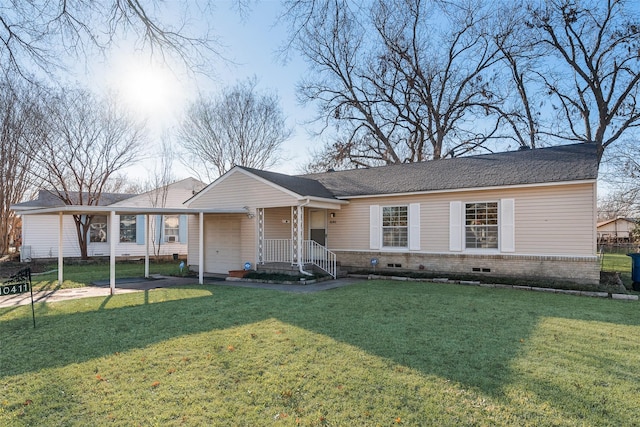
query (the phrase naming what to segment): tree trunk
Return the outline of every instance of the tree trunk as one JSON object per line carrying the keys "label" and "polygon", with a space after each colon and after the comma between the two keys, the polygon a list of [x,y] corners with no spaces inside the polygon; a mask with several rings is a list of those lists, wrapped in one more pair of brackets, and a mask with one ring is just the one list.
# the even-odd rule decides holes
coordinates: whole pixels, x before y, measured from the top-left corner
{"label": "tree trunk", "polygon": [[78,239],[78,243],[80,252],[80,256],[82,260],[88,260],[88,233],[91,221],[91,217],[87,216],[84,216],[86,223],[82,223],[83,216],[73,215],[74,222],[76,227],[76,234]]}

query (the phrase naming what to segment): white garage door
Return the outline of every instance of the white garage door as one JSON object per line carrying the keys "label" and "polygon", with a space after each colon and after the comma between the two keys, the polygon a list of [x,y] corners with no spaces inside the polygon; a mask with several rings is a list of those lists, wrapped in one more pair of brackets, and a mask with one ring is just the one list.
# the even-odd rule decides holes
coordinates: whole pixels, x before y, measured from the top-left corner
{"label": "white garage door", "polygon": [[240,219],[220,218],[213,217],[206,220],[204,228],[205,232],[204,241],[204,271],[211,273],[227,274],[231,270],[243,269],[243,264],[240,254]]}

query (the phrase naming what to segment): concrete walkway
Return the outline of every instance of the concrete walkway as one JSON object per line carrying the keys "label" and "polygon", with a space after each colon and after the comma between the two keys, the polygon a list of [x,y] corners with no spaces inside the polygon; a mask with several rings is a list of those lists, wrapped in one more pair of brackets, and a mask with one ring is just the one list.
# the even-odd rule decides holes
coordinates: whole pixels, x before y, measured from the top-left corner
{"label": "concrete walkway", "polygon": [[[342,287],[363,281],[362,279],[348,278],[332,280],[306,285],[270,284],[240,281],[226,281],[218,279],[205,279],[205,285],[257,288],[297,293],[312,293]],[[120,294],[145,291],[152,289],[191,285],[197,286],[197,279],[167,276],[158,276],[150,280],[138,278],[116,280],[115,295]],[[33,296],[34,302],[56,302],[82,298],[106,296],[110,296],[110,289],[108,285],[99,284],[97,285],[77,288],[41,291],[34,292]],[[29,293],[0,297],[0,308],[31,304],[31,297]]]}

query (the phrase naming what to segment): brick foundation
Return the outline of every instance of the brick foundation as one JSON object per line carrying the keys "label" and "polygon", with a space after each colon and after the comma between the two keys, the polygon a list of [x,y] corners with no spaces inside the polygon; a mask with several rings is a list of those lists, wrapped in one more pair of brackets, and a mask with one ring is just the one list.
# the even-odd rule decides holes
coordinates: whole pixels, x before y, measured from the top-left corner
{"label": "brick foundation", "polygon": [[337,252],[337,259],[342,269],[347,271],[372,270],[371,259],[378,258],[377,271],[385,272],[396,271],[413,271],[447,277],[447,275],[457,275],[481,278],[486,277],[494,277],[515,278],[536,281],[547,280],[555,282],[563,282],[587,285],[598,285],[600,278],[600,265],[596,257],[544,256],[454,254],[393,253],[387,252]]}

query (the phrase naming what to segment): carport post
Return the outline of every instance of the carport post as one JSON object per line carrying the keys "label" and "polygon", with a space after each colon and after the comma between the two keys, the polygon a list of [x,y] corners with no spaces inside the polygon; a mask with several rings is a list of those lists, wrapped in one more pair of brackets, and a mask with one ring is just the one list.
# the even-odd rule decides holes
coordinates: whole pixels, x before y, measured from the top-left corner
{"label": "carport post", "polygon": [[198,259],[199,267],[199,284],[203,284],[204,259],[204,255],[203,226],[204,223],[203,218],[204,213],[200,211],[199,216],[199,236],[198,240],[199,250],[199,261]]}
{"label": "carport post", "polygon": [[58,258],[58,283],[61,287],[63,283],[63,224],[63,213],[59,211],[59,235]]}
{"label": "carport post", "polygon": [[115,281],[116,277],[115,266],[115,258],[116,244],[118,237],[119,228],[116,220],[116,216],[115,211],[110,211],[110,233],[109,239],[110,245],[110,293],[112,296],[115,292]]}
{"label": "carport post", "polygon": [[144,276],[145,278],[149,278],[149,248],[150,234],[149,236],[150,228],[150,224],[149,222],[150,218],[149,214],[146,214],[145,217],[145,267]]}

